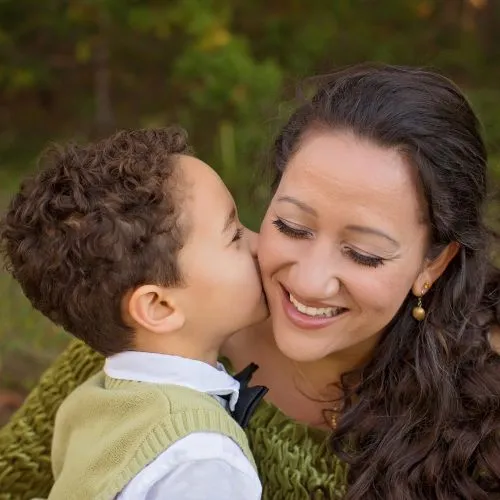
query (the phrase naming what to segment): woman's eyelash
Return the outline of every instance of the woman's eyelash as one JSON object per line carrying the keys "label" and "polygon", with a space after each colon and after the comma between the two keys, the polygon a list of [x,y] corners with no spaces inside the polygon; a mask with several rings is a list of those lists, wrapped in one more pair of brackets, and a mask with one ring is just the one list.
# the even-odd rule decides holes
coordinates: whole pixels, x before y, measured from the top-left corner
{"label": "woman's eyelash", "polygon": [[312,234],[308,231],[294,228],[283,222],[281,219],[278,218],[272,221],[272,223],[281,233],[291,238],[300,239],[309,238]]}
{"label": "woman's eyelash", "polygon": [[384,259],[380,257],[370,256],[365,255],[357,252],[349,248],[344,251],[353,261],[361,265],[375,268],[380,266],[384,264]]}
{"label": "woman's eyelash", "polygon": [[[384,264],[384,259],[380,257],[365,255],[346,247],[345,252],[355,263],[365,266],[375,268]],[[299,239],[310,238],[312,234],[308,231],[291,227],[282,220],[278,218],[272,221],[272,223],[281,233],[291,238]]]}
{"label": "woman's eyelash", "polygon": [[235,233],[233,237],[232,242],[240,241],[243,235],[243,230],[242,228],[238,228]]}

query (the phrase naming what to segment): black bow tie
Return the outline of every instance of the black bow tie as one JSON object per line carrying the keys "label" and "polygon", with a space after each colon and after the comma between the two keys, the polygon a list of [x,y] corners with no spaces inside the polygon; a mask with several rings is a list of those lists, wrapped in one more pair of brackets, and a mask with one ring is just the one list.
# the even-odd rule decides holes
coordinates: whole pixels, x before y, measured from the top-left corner
{"label": "black bow tie", "polygon": [[251,417],[260,402],[268,391],[268,388],[264,386],[259,386],[247,387],[250,381],[254,372],[258,369],[258,365],[251,363],[247,367],[233,377],[240,383],[239,396],[235,408],[231,413],[236,422],[243,428],[247,427]]}

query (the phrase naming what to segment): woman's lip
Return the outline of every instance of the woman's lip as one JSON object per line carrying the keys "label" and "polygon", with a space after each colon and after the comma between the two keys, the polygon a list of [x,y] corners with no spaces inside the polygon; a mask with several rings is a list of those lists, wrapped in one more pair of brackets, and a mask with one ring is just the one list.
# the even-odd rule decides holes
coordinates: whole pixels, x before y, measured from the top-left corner
{"label": "woman's lip", "polygon": [[333,308],[331,307],[346,309],[340,306],[328,304],[317,302],[309,302],[304,300],[299,296],[292,293],[283,285],[280,283],[278,283],[287,298],[291,295],[292,295],[294,299],[305,306],[309,307],[318,308]]}
{"label": "woman's lip", "polygon": [[325,316],[312,317],[299,312],[289,300],[289,294],[283,286],[282,288],[282,305],[285,315],[292,324],[301,329],[308,330],[314,330],[323,328],[333,323],[342,317],[343,317],[346,311],[332,317],[323,317]]}

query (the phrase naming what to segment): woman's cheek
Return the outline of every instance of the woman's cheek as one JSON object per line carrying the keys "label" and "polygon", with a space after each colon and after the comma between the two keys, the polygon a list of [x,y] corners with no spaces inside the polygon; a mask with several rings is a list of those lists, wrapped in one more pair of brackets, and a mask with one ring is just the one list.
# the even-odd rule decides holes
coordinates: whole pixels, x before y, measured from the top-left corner
{"label": "woman's cheek", "polygon": [[379,313],[396,312],[405,299],[411,284],[407,279],[401,279],[402,271],[391,270],[389,271],[382,268],[379,271],[371,269],[367,269],[352,276],[347,284],[344,280],[344,285],[351,295],[358,299],[359,302],[364,302],[371,309],[373,313]]}
{"label": "woman's cheek", "polygon": [[283,255],[283,245],[279,238],[278,238],[273,234],[272,229],[265,224],[263,224],[260,235],[257,250],[258,259],[262,273],[269,273],[273,266],[279,266],[279,262],[283,259],[279,256]]}

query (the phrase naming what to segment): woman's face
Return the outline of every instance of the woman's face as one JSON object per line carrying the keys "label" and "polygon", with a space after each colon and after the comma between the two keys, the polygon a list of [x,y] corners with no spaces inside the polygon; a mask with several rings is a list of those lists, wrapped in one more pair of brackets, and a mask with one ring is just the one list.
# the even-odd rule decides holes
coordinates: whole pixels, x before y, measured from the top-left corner
{"label": "woman's face", "polygon": [[262,224],[259,245],[259,258],[264,285],[270,307],[275,338],[278,346],[285,355],[296,361],[313,361],[335,353],[354,352],[375,344],[384,328],[396,314],[422,270],[427,246],[428,234],[415,171],[398,151],[384,148],[347,132],[316,131],[306,134],[297,153],[291,158]]}

